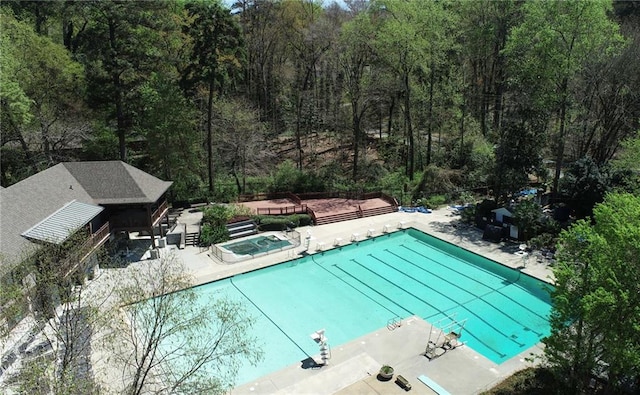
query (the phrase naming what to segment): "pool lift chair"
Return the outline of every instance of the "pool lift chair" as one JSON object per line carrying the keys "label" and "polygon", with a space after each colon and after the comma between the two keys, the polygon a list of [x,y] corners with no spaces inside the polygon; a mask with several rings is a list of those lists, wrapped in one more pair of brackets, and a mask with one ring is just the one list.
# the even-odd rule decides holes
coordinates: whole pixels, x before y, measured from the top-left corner
{"label": "pool lift chair", "polygon": [[452,316],[448,316],[431,325],[431,329],[429,333],[429,337],[424,355],[430,360],[434,359],[444,354],[447,350],[452,350],[465,344],[459,340],[462,335],[463,330],[466,323],[467,319],[459,321],[455,319],[456,313]]}

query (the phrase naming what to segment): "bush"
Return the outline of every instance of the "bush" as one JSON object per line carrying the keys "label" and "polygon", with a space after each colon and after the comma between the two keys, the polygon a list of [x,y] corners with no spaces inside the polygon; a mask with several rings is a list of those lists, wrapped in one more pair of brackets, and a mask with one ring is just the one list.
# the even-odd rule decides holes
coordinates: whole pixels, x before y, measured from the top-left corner
{"label": "bush", "polygon": [[259,226],[260,231],[281,231],[285,230],[288,226],[291,227],[297,227],[296,223],[292,222],[286,217],[273,217],[271,218],[263,218],[260,223]]}
{"label": "bush", "polygon": [[294,228],[311,224],[311,217],[306,214],[293,214],[295,215],[283,216],[255,216],[253,217],[259,225],[259,229],[262,231],[281,231],[286,230],[287,227]]}
{"label": "bush", "polygon": [[549,370],[545,368],[527,368],[515,373],[498,384],[493,388],[487,391],[480,393],[484,395],[510,395],[555,394],[563,394],[570,393],[569,388],[561,381]]}
{"label": "bush", "polygon": [[299,225],[300,226],[305,226],[312,225],[312,219],[310,215],[304,214],[297,214],[296,216],[298,217]]}
{"label": "bush", "polygon": [[277,166],[270,189],[271,192],[284,192],[293,191],[297,185],[301,172],[298,170],[293,162],[288,160]]}
{"label": "bush", "polygon": [[233,217],[233,212],[226,207],[227,206],[217,205],[206,207],[203,211],[203,216],[200,237],[200,246],[207,246],[229,240],[229,233],[226,227],[227,221]]}
{"label": "bush", "polygon": [[191,203],[206,202],[207,200],[207,192],[206,188],[202,183],[198,176],[194,174],[187,174],[189,175],[184,175],[173,180],[174,182],[169,192],[169,200],[176,206],[188,207]]}
{"label": "bush", "polygon": [[204,208],[203,215],[202,224],[209,224],[214,226],[219,225],[226,225],[227,221],[231,219],[234,215],[233,211],[229,207],[221,205],[215,205]]}
{"label": "bush", "polygon": [[469,224],[473,224],[475,220],[476,216],[476,205],[466,207],[463,211],[462,209],[461,218],[462,222]]}
{"label": "bush", "polygon": [[541,207],[536,203],[530,200],[525,200],[520,202],[519,202],[513,211],[513,217],[515,225],[517,226],[524,240],[528,240],[537,235],[540,228],[540,223],[542,215]]}
{"label": "bush", "polygon": [[431,195],[430,197],[424,198],[420,200],[421,204],[422,205],[428,208],[433,209],[437,209],[437,208],[446,204],[448,199],[445,195]]}
{"label": "bush", "polygon": [[232,177],[228,176],[220,176],[215,178],[215,185],[213,193],[210,197],[210,201],[215,202],[224,202],[226,203],[238,200],[237,199],[238,193],[238,189],[235,181]]}
{"label": "bush", "polygon": [[207,246],[227,241],[231,238],[225,225],[219,225],[203,224],[201,228],[200,239],[200,246]]}
{"label": "bush", "polygon": [[542,249],[547,249],[553,251],[557,243],[557,235],[549,233],[544,233],[532,238],[528,241],[528,245],[533,249],[539,250]]}

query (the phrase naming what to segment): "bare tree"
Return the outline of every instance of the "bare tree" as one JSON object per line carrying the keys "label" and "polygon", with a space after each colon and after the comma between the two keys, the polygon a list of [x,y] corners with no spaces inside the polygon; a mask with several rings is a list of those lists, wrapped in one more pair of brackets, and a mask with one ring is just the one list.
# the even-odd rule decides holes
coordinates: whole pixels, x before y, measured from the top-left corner
{"label": "bare tree", "polygon": [[239,367],[244,359],[255,364],[261,357],[261,351],[255,347],[256,340],[248,334],[253,322],[241,304],[227,299],[203,300],[191,287],[191,281],[182,264],[174,255],[168,255],[140,268],[117,287],[116,292],[123,304],[120,310],[119,318],[110,337],[111,343],[122,349],[117,350],[116,357],[121,364],[123,373],[125,392],[132,395],[146,393],[206,393],[210,394],[221,393],[231,388]]}
{"label": "bare tree", "polygon": [[226,142],[217,146],[217,153],[221,163],[220,167],[224,167],[233,176],[239,194],[246,193],[246,182],[247,176],[258,174],[268,171],[268,167],[274,155],[268,148],[265,127],[259,120],[259,113],[246,103],[238,100],[221,100],[215,103],[216,139]]}
{"label": "bare tree", "polygon": [[[108,316],[102,306],[110,294],[96,294],[86,297],[87,287],[83,284],[86,261],[80,259],[86,252],[78,247],[86,237],[85,232],[77,232],[62,244],[48,243],[33,254],[27,254],[18,272],[25,274],[24,280],[11,293],[19,302],[32,304],[27,310],[24,323],[31,323],[27,332],[8,350],[14,375],[0,383],[21,393],[72,394],[93,394],[101,391],[94,379],[91,362],[93,334],[103,328]],[[99,251],[87,259],[97,259]],[[3,311],[0,318],[6,318]]]}

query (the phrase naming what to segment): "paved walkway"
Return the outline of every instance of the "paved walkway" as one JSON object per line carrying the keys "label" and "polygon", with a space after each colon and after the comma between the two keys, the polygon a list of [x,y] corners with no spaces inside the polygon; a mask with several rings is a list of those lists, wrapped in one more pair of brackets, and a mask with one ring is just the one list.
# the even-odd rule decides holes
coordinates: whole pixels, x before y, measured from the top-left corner
{"label": "paved walkway", "polygon": [[[329,365],[318,369],[303,369],[299,363],[233,389],[231,394],[400,394],[406,392],[392,381],[379,381],[376,376],[381,364],[389,364],[412,384],[413,394],[435,394],[432,390],[416,378],[425,374],[452,394],[474,394],[490,388],[506,377],[530,364],[525,359],[532,353],[540,353],[540,346],[536,346],[500,365],[495,364],[466,346],[459,347],[432,361],[421,355],[424,351],[431,325],[418,317],[409,317],[395,330],[383,328],[332,350],[332,358]],[[448,241],[513,268],[520,268],[522,272],[546,281],[550,280],[551,273],[546,263],[518,255],[518,244],[505,242],[497,244],[482,240],[482,231],[459,223],[457,215],[447,209],[439,209],[430,214],[400,212],[326,225],[297,228],[303,238],[310,232],[311,238],[308,253],[315,253],[331,247],[337,240],[343,245],[355,238],[361,240],[369,233],[374,235],[403,228],[413,227]],[[195,247],[188,247],[178,252],[193,275],[197,285],[296,258],[305,249],[303,245],[292,250],[279,252],[242,262],[230,264],[224,263],[211,256],[208,250]],[[178,220],[191,228],[199,221],[200,213],[184,212]]]}

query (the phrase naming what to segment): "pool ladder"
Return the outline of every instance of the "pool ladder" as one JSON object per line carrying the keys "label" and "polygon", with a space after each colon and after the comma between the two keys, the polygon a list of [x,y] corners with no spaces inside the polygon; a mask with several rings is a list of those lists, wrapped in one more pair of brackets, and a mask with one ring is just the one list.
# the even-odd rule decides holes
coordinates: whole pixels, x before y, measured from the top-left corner
{"label": "pool ladder", "polygon": [[317,364],[324,366],[328,365],[328,360],[331,359],[331,351],[330,347],[328,343],[328,339],[325,335],[325,330],[321,329],[311,334],[311,338],[319,345],[320,355],[320,361],[316,361]]}
{"label": "pool ladder", "polygon": [[387,323],[387,326],[388,330],[392,331],[396,329],[402,325],[402,321],[400,317],[399,316],[395,316],[395,317],[389,319]]}

